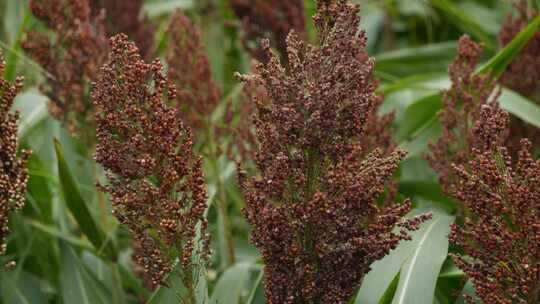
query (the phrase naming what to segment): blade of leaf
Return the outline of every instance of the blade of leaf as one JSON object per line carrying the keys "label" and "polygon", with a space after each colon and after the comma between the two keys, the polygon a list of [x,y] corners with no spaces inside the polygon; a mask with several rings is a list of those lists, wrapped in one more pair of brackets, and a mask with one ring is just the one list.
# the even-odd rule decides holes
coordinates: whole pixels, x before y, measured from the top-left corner
{"label": "blade of leaf", "polygon": [[442,189],[439,183],[435,181],[419,180],[412,181],[399,181],[399,192],[409,197],[417,196],[422,197],[427,200],[435,202],[442,207],[449,213],[453,213],[455,209],[453,201],[443,194]]}
{"label": "blade of leaf", "polygon": [[[416,247],[419,241],[419,237],[413,237],[412,241],[401,242],[396,249],[390,252],[390,254],[378,261],[374,262],[371,266],[371,271],[365,276],[355,300],[354,304],[377,304],[380,300],[390,284],[402,267],[403,265]],[[414,209],[405,217],[410,218],[426,212],[432,211],[431,209]]]}
{"label": "blade of leaf", "polygon": [[394,298],[392,304],[404,304],[408,303],[423,304],[432,304],[434,297],[437,278],[448,253],[448,236],[450,229],[450,225],[453,221],[454,217],[436,211],[433,215],[433,219],[424,224],[415,236],[419,238],[419,242],[404,266],[401,270],[401,275],[399,284]]}
{"label": "blade of leaf", "polygon": [[[418,130],[424,128],[430,122],[442,105],[440,101],[441,97],[440,92],[420,99],[410,105],[406,110],[401,120],[403,124],[398,130],[397,139],[403,140],[410,136]],[[529,40],[534,34],[536,30],[540,25],[540,15],[534,19],[509,43],[489,60],[485,65],[477,69],[476,74],[483,74],[490,73],[495,77],[500,76],[511,62],[519,53]],[[514,110],[520,113],[520,115],[525,116],[522,111]]]}
{"label": "blade of leaf", "polygon": [[500,51],[488,61],[485,65],[480,68],[477,72],[481,74],[491,73],[492,76],[496,78],[502,74],[513,59],[523,48],[533,36],[540,25],[540,14],[535,18],[525,27]]}
{"label": "blade of leaf", "polygon": [[183,9],[183,10],[187,9],[192,8],[194,4],[194,0],[169,0],[165,1],[156,1],[145,3],[142,8],[143,12],[148,15],[149,18],[153,19],[159,17],[163,15],[170,14],[177,9]]}
{"label": "blade of leaf", "polygon": [[75,253],[73,249],[63,241],[60,241],[60,250],[62,265],[61,264],[60,285],[60,290],[64,303],[100,304],[101,303],[106,304],[110,303],[111,295],[104,290],[99,284],[99,282],[95,282],[91,276],[87,273],[81,260]]}
{"label": "blade of leaf", "polygon": [[504,88],[499,99],[500,106],[502,108],[518,117],[524,121],[540,129],[540,106],[517,93],[511,90]]}
{"label": "blade of leaf", "polygon": [[98,228],[99,226],[88,209],[88,205],[84,200],[70,171],[66,161],[59,141],[55,140],[54,145],[58,163],[58,169],[61,185],[67,206],[70,211],[79,225],[81,230],[89,239],[99,253],[103,251],[108,256],[116,260],[116,253],[111,243],[105,236],[102,230]]}
{"label": "blade of leaf", "polygon": [[27,272],[23,271],[18,272],[13,271],[9,272],[1,272],[1,289],[2,301],[3,303],[18,304],[43,304],[47,303],[46,299],[47,299],[40,285],[39,278]]}
{"label": "blade of leaf", "polygon": [[259,273],[248,298],[248,299],[245,304],[253,304],[257,303],[261,304],[259,302],[255,302],[257,298],[258,294],[259,296],[263,293],[262,290],[263,271],[261,270]]}
{"label": "blade of leaf", "polygon": [[494,50],[495,46],[492,38],[488,35],[489,30],[486,30],[481,23],[475,21],[477,20],[471,16],[465,11],[461,9],[457,6],[451,1],[447,0],[432,0],[431,3],[434,6],[438,8],[443,12],[448,15],[450,21],[455,23],[456,26],[461,28],[464,32],[469,33],[474,37],[478,39],[484,43],[489,50]]}
{"label": "blade of leaf", "polygon": [[388,74],[401,77],[418,73],[439,72],[445,72],[448,65],[455,56],[457,47],[456,42],[443,42],[419,47],[404,48],[399,50],[382,53],[375,56],[375,72]]}
{"label": "blade of leaf", "polygon": [[26,220],[25,222],[39,230],[44,232],[56,238],[61,239],[74,246],[84,249],[89,250],[93,250],[92,245],[86,241],[72,236],[60,230],[55,227],[44,224],[37,221],[31,220]]}
{"label": "blade of leaf", "polygon": [[245,287],[246,281],[248,279],[250,270],[252,263],[248,262],[240,262],[228,268],[221,276],[216,285],[210,300],[210,304],[233,303],[239,303],[240,299]]}
{"label": "blade of leaf", "polygon": [[391,303],[397,289],[400,277],[401,272],[398,272],[387,288],[378,304],[389,304]]}
{"label": "blade of leaf", "polygon": [[398,124],[399,126],[396,136],[399,142],[404,140],[416,131],[420,129],[431,119],[436,116],[436,114],[442,106],[441,94],[433,94],[419,100],[407,107],[402,119]]}

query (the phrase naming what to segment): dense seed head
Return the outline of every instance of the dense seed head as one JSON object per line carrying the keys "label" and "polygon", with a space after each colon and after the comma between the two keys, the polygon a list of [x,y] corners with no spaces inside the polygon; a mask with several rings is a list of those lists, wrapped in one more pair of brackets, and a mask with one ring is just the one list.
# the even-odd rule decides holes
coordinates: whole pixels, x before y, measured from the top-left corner
{"label": "dense seed head", "polygon": [[173,260],[178,257],[184,284],[192,287],[193,273],[197,271],[199,262],[196,257],[206,260],[209,254],[209,238],[206,232],[207,224],[205,217],[207,195],[202,170],[202,159],[192,152],[192,138],[190,129],[183,124],[178,110],[166,104],[175,98],[175,89],[165,77],[161,63],[157,60],[150,64],[143,62],[136,46],[127,40],[127,36],[122,34],[111,38],[111,51],[108,61],[101,69],[92,93],[92,98],[96,111],[98,145],[96,149],[95,160],[109,170],[109,185],[100,187],[111,196],[115,214],[121,223],[127,226],[133,234],[135,245],[135,259],[143,267],[151,286],[159,285],[166,275],[173,270]]}
{"label": "dense seed head", "polygon": [[[244,213],[253,228],[251,239],[261,253],[265,266],[265,289],[268,303],[347,303],[370,268],[371,263],[385,256],[401,241],[409,239],[408,231],[415,229],[430,216],[426,214],[408,221],[402,218],[410,210],[410,202],[379,204],[378,200],[405,153],[392,148],[382,125],[373,122],[380,119],[376,112],[381,99],[374,94],[377,85],[372,76],[373,61],[364,50],[366,42],[365,33],[359,30],[358,8],[343,1],[319,1],[315,20],[320,36],[320,45],[306,45],[292,32],[287,39],[288,70],[279,64],[279,59],[270,51],[268,40],[263,45],[269,63],[258,65],[255,75],[239,76],[254,91],[255,123],[260,148],[255,158],[261,176],[248,179],[240,173],[240,181],[244,189],[247,204]],[[386,145],[374,150],[378,144]]]}
{"label": "dense seed head", "polygon": [[[440,182],[444,190],[448,193],[453,186],[457,183],[458,177],[453,169],[453,165],[465,165],[471,157],[473,149],[485,150],[502,143],[506,137],[506,130],[499,123],[508,119],[494,104],[498,96],[494,91],[494,81],[487,75],[476,74],[474,70],[480,59],[483,47],[473,42],[468,36],[464,36],[459,40],[458,55],[449,68],[450,78],[452,82],[451,88],[442,92],[443,108],[439,115],[443,128],[442,133],[436,142],[429,145],[430,151],[427,157],[431,167],[438,173]],[[474,127],[482,115],[486,115],[487,122],[491,128],[481,131]],[[457,202],[458,212],[462,213],[462,206]],[[488,110],[493,112],[488,114]]]}
{"label": "dense seed head", "polygon": [[305,35],[304,0],[277,0],[273,1],[259,0],[231,0],[231,6],[236,15],[241,21],[244,34],[243,41],[246,48],[254,58],[262,62],[266,62],[269,58],[267,53],[261,45],[261,39],[269,39],[277,49],[284,60],[287,60],[287,46],[285,42],[287,36],[292,29],[301,36]]}
{"label": "dense seed head", "polygon": [[[20,156],[17,155],[18,141],[18,131],[17,122],[19,118],[19,114],[10,112],[15,98],[22,88],[22,78],[17,78],[15,84],[12,84],[0,77],[0,256],[5,254],[6,250],[6,238],[9,233],[8,220],[9,213],[19,210],[23,208],[25,202],[26,188],[28,177],[26,166],[30,153],[23,151]],[[4,75],[5,62],[2,54],[0,51],[0,75]]]}
{"label": "dense seed head", "polygon": [[143,59],[151,59],[154,48],[154,35],[155,29],[146,16],[142,12],[143,0],[89,0],[93,15],[99,15],[103,9],[106,15],[106,28],[108,36],[124,33],[134,40],[140,51]]}
{"label": "dense seed head", "polygon": [[99,68],[106,58],[108,48],[103,14],[92,16],[88,0],[30,0],[30,8],[35,17],[41,21],[55,34],[53,40],[47,35],[36,32],[29,32],[22,46],[29,55],[41,65],[45,72],[46,83],[42,87],[42,91],[50,100],[50,109],[52,114],[67,125],[72,132],[78,135],[86,142],[92,144],[94,136],[93,112],[89,95],[90,85]]}
{"label": "dense seed head", "polygon": [[[511,63],[501,78],[500,82],[504,85],[508,87],[540,105],[540,30],[537,31],[524,48]],[[502,45],[506,45],[531,21],[540,13],[529,8],[528,1],[524,0],[519,0],[515,2],[516,14],[509,14],[502,26],[499,34],[499,38]],[[540,146],[540,132],[537,127],[531,125],[523,121],[516,117],[511,117],[510,130],[511,135],[508,145],[514,155],[517,153],[520,138],[529,138],[532,142],[534,147]]]}
{"label": "dense seed head", "polygon": [[169,66],[168,77],[176,86],[178,92],[177,97],[177,103],[178,107],[184,114],[184,118],[186,123],[197,131],[206,126],[212,113],[220,100],[221,94],[219,89],[213,79],[211,68],[209,60],[204,52],[204,46],[202,45],[199,28],[188,19],[181,11],[176,11],[172,17],[168,29],[169,39],[168,43],[167,60]]}
{"label": "dense seed head", "polygon": [[[461,225],[453,225],[450,236],[450,242],[460,247],[463,253],[453,256],[455,262],[471,279],[476,291],[476,298],[469,297],[469,303],[483,303],[506,304],[515,303],[528,304],[539,303],[540,297],[540,161],[533,159],[530,153],[531,143],[527,140],[522,140],[518,161],[513,165],[507,149],[493,145],[486,149],[473,149],[469,159],[466,163],[454,166],[458,181],[450,194],[462,203],[467,211],[465,219]],[[483,129],[482,124],[492,125],[493,116],[481,115],[477,123],[476,129]],[[507,127],[507,120],[498,119],[499,126]]]}

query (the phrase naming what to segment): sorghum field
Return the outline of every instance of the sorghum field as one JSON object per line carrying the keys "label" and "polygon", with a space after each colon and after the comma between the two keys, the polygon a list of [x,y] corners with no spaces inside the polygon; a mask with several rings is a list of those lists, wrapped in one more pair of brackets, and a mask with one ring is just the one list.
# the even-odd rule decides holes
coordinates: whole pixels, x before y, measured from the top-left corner
{"label": "sorghum field", "polygon": [[125,304],[138,303],[161,304],[385,304],[540,304],[540,0],[0,0],[0,304]]}

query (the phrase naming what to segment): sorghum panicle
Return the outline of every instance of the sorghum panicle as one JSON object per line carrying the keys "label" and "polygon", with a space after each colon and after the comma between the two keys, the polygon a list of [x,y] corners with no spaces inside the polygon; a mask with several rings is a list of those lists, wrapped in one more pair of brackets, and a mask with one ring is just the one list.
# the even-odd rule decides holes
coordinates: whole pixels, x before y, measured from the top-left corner
{"label": "sorghum panicle", "polygon": [[[499,141],[489,140],[488,135],[478,136],[474,127],[480,116],[482,107],[495,101],[498,95],[494,91],[495,82],[491,80],[489,75],[482,75],[473,73],[479,61],[482,51],[482,47],[474,42],[468,36],[464,36],[459,40],[458,51],[458,56],[450,66],[449,72],[452,83],[451,88],[443,92],[443,108],[439,115],[443,128],[442,134],[435,143],[429,145],[430,152],[427,156],[430,165],[439,175],[439,179],[444,191],[448,193],[452,187],[457,183],[458,177],[453,169],[453,165],[465,165],[468,161],[474,148],[482,150],[488,149],[492,145],[499,145],[505,138],[505,130],[501,128],[495,131],[501,136],[495,136]],[[463,210],[458,201],[458,212]]]}
{"label": "sorghum panicle", "polygon": [[[530,154],[531,144],[528,140],[522,140],[518,160],[514,166],[507,149],[496,145],[499,141],[493,140],[494,144],[483,150],[474,148],[467,162],[453,167],[459,180],[452,190],[452,196],[457,199],[470,211],[461,225],[453,225],[450,236],[450,242],[460,247],[464,254],[453,256],[455,264],[469,276],[476,290],[476,298],[469,297],[469,303],[518,304],[531,304],[540,302],[540,160],[534,160]],[[507,128],[508,122],[508,114],[490,104],[483,107],[475,129],[484,134],[494,134],[493,129]]]}
{"label": "sorghum panicle", "polygon": [[292,30],[296,31],[299,35],[304,36],[305,32],[304,0],[277,0],[273,1],[259,0],[232,0],[230,5],[237,17],[241,20],[244,33],[243,42],[246,49],[254,58],[261,62],[265,62],[269,59],[267,53],[261,46],[260,42],[262,38],[270,39],[271,43],[277,48],[283,60],[287,60],[287,46],[285,42],[288,34]]}
{"label": "sorghum panicle", "polygon": [[[540,105],[540,30],[537,31],[524,48],[511,63],[501,78],[500,82],[504,85],[508,87]],[[515,2],[517,14],[516,16],[509,14],[502,26],[499,34],[499,38],[502,45],[506,45],[533,19],[540,13],[529,8],[528,1],[524,0]],[[537,127],[531,125],[523,121],[516,117],[511,117],[510,130],[511,136],[508,144],[509,148],[515,147],[519,147],[519,140],[526,137],[532,141],[534,147],[540,146],[540,132]],[[516,149],[511,149],[511,153],[516,154]]]}
{"label": "sorghum panicle", "polygon": [[[540,102],[540,55],[540,30],[538,30],[524,48],[512,62],[503,75],[501,80],[503,84],[513,89],[523,95],[527,96],[536,101]],[[519,0],[515,2],[515,7],[517,12],[517,16],[509,14],[503,24],[499,33],[499,37],[500,41],[503,46],[507,44],[531,21],[540,13],[529,8],[528,1],[524,0]]]}
{"label": "sorghum panicle", "polygon": [[[364,31],[359,31],[358,8],[343,1],[319,1],[315,20],[320,36],[320,46],[306,45],[292,32],[287,41],[289,70],[280,65],[278,57],[269,51],[269,41],[264,41],[263,47],[269,59],[267,64],[259,64],[254,75],[239,77],[249,85],[262,88],[253,98],[256,105],[255,122],[260,148],[255,159],[260,175],[248,180],[243,174],[239,176],[246,198],[245,215],[253,228],[251,239],[261,253],[264,265],[266,299],[270,303],[347,303],[373,262],[384,257],[402,241],[410,239],[408,233],[430,217],[426,214],[408,221],[402,218],[410,209],[410,202],[378,204],[378,200],[405,153],[399,150],[372,149],[380,140],[364,140],[366,136],[376,136],[370,122],[380,102],[375,94],[376,84],[372,75],[374,62],[365,52],[366,39]],[[395,227],[402,228],[396,233]]]}
{"label": "sorghum panicle", "polygon": [[154,48],[154,35],[155,29],[146,16],[142,16],[141,10],[144,3],[144,0],[90,0],[90,4],[95,15],[99,15],[104,8],[106,15],[106,26],[108,36],[124,33],[133,39],[138,47],[144,59],[152,59]]}
{"label": "sorghum panicle", "polygon": [[50,109],[52,114],[67,125],[70,130],[81,137],[86,141],[93,142],[93,113],[89,94],[90,84],[107,55],[107,41],[103,14],[92,16],[88,0],[30,0],[30,7],[35,17],[43,22],[55,35],[53,40],[47,35],[36,32],[29,32],[22,46],[29,55],[40,64],[45,71],[46,83],[41,89],[50,100]]}
{"label": "sorghum panicle", "polygon": [[185,115],[184,116],[186,123],[195,130],[199,130],[206,125],[205,121],[209,119],[210,116],[219,102],[221,95],[220,90],[214,81],[209,60],[204,52],[204,46],[202,45],[199,28],[193,23],[180,11],[176,11],[172,17],[168,28],[169,40],[168,44],[167,61],[169,65],[168,77],[176,86],[178,91],[177,98],[177,105]]}
{"label": "sorghum panicle", "polygon": [[[18,140],[18,129],[17,124],[19,117],[18,111],[14,113],[10,112],[15,98],[22,88],[22,78],[17,78],[14,85],[5,80],[0,78],[0,256],[6,254],[6,238],[9,233],[8,220],[9,213],[19,210],[23,208],[25,202],[26,188],[28,177],[26,166],[30,153],[23,151],[19,157],[17,156]],[[1,51],[0,54],[0,75],[4,74],[5,63]],[[8,263],[10,266],[13,262]]]}
{"label": "sorghum panicle", "polygon": [[[200,253],[203,262],[209,256],[209,238],[206,232],[207,222],[204,215],[207,197],[201,158],[192,152],[192,139],[191,130],[181,122],[179,110],[166,104],[175,98],[175,89],[164,76],[162,64],[157,60],[150,64],[143,62],[136,46],[127,40],[127,36],[122,34],[111,38],[111,51],[107,63],[102,67],[92,92],[92,99],[96,109],[97,134],[98,142],[95,159],[109,170],[109,184],[101,189],[110,194],[115,214],[121,223],[130,228],[135,242],[135,260],[143,267],[152,287],[160,284],[168,273],[172,271],[174,258],[179,258],[183,280],[188,289],[193,286],[193,277],[198,268],[193,255],[194,250]],[[202,236],[198,240],[198,228]]]}

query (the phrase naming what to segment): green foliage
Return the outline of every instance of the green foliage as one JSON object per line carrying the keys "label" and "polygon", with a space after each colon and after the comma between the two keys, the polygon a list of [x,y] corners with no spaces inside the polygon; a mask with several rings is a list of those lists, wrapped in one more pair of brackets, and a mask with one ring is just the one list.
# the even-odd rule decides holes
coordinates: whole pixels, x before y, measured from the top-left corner
{"label": "green foliage", "polygon": [[[456,54],[457,40],[464,32],[487,47],[486,57],[477,73],[500,76],[540,26],[539,15],[510,43],[502,49],[496,37],[498,27],[509,10],[509,6],[498,1],[463,0],[457,1],[443,0],[371,1],[355,0],[364,7],[362,24],[369,37],[368,51],[375,59],[375,75],[380,81],[378,92],[385,97],[382,111],[396,111],[395,140],[409,153],[396,176],[399,197],[411,197],[415,207],[410,216],[431,210],[435,216],[413,235],[412,241],[401,244],[386,257],[374,263],[351,304],[402,304],[463,303],[462,291],[472,295],[474,290],[461,271],[452,264],[447,254],[455,249],[448,245],[449,228],[455,217],[454,202],[443,193],[436,176],[422,158],[428,146],[442,131],[437,115],[442,106],[440,91],[449,86],[448,65]],[[22,147],[32,149],[34,153],[29,163],[28,201],[23,213],[11,216],[7,258],[18,261],[15,270],[0,272],[0,304],[82,303],[95,304],[104,303],[125,304],[138,303],[142,299],[152,304],[179,303],[183,287],[178,276],[173,273],[167,280],[167,285],[152,291],[144,287],[131,262],[132,247],[129,233],[112,217],[109,199],[96,189],[95,182],[105,182],[103,171],[91,158],[92,148],[82,146],[47,111],[46,97],[38,92],[45,72],[21,51],[21,42],[27,29],[40,29],[29,10],[27,1],[0,1],[0,46],[7,60],[4,78],[11,80],[20,74],[26,77],[24,91],[17,98],[15,108],[21,112],[19,135]],[[264,278],[257,251],[248,242],[249,228],[241,214],[244,201],[235,179],[236,171],[234,162],[222,156],[205,162],[210,207],[208,217],[213,237],[213,257],[205,273],[198,274],[197,298],[200,303],[225,304],[264,304]],[[167,39],[166,28],[170,14],[177,8],[183,8],[201,27],[203,40],[216,80],[225,95],[210,120],[214,125],[227,126],[222,122],[231,101],[234,109],[241,107],[242,87],[233,76],[234,71],[244,72],[249,69],[249,56],[242,47],[241,33],[230,25],[236,21],[227,0],[146,0],[143,9],[157,30],[157,57],[163,57]],[[500,99],[502,109],[540,129],[540,105],[504,87]],[[236,261],[229,264],[222,212],[218,212],[218,199],[229,202],[226,214],[231,225]],[[227,144],[211,137],[207,147],[219,151]],[[315,11],[313,0],[306,0],[306,17]],[[313,24],[307,20],[308,39],[315,40]],[[234,122],[241,114],[232,112]],[[207,9],[214,9],[212,15],[205,13]],[[530,1],[540,7],[539,1]]]}

